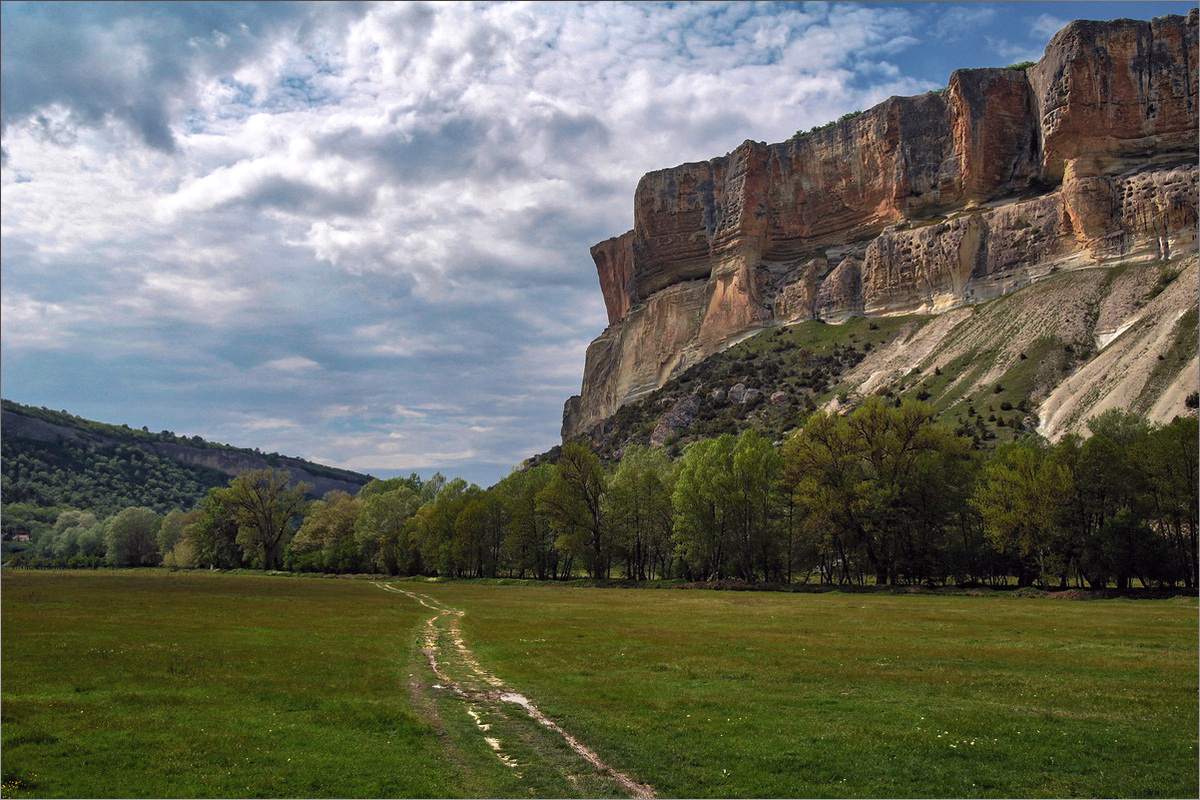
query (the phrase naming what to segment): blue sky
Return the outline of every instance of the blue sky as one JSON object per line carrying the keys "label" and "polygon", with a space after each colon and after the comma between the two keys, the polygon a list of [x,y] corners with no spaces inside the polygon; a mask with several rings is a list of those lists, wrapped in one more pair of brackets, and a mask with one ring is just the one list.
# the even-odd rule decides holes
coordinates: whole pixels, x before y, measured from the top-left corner
{"label": "blue sky", "polygon": [[0,390],[5,398],[99,419],[296,455],[381,476],[438,470],[489,486],[525,458],[557,443],[563,401],[579,391],[585,348],[607,322],[588,247],[631,228],[633,189],[644,172],[722,154],[746,139],[773,141],[885,99],[940,88],[954,68],[996,66],[1039,58],[1053,33],[1071,19],[1149,18],[1194,7],[1180,2],[860,3],[4,3],[2,9],[0,292]]}

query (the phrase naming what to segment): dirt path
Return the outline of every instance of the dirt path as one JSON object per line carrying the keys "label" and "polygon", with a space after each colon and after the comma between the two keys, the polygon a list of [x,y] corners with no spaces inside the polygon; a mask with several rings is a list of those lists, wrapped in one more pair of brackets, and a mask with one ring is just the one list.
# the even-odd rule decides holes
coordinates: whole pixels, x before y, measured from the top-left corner
{"label": "dirt path", "polygon": [[485,736],[485,740],[503,763],[512,768],[520,766],[504,751],[499,737],[485,735],[491,732],[492,725],[483,721],[478,705],[494,707],[505,703],[518,705],[534,720],[560,737],[577,754],[588,761],[598,773],[616,780],[623,790],[634,798],[655,798],[656,794],[651,786],[635,781],[603,762],[593,750],[543,714],[529,698],[505,687],[496,676],[484,669],[466,643],[461,631],[461,620],[465,612],[451,607],[432,597],[378,582],[378,588],[410,597],[434,613],[426,619],[421,638],[421,647],[438,682],[433,688],[451,690],[467,702],[467,711]]}

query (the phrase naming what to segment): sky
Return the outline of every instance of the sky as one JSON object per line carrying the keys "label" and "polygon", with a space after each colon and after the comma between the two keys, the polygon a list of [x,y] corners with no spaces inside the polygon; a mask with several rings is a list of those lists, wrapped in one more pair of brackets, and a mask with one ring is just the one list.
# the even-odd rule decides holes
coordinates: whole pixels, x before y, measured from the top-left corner
{"label": "sky", "polygon": [[955,68],[999,66],[1040,58],[1051,36],[1070,20],[1186,14],[1193,2],[491,3],[3,3],[0,7],[0,129],[0,392],[7,399],[99,420],[277,452],[385,477],[439,471],[489,487],[526,458],[558,444],[563,402],[580,389],[586,347],[608,323],[589,246],[632,228],[633,190],[643,173],[728,153],[745,139],[772,142],[888,98],[941,88]]}

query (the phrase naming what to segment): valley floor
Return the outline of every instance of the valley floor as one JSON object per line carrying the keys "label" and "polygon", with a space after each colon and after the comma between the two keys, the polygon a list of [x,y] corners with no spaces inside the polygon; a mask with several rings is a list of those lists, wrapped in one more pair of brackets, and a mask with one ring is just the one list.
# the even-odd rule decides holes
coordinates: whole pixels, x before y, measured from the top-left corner
{"label": "valley floor", "polygon": [[43,572],[4,570],[2,605],[4,796],[625,796],[653,791],[660,796],[724,797],[907,796],[1191,796],[1197,793],[1197,599],[1072,601],[1004,595],[656,591],[418,581],[333,580],[158,571]]}

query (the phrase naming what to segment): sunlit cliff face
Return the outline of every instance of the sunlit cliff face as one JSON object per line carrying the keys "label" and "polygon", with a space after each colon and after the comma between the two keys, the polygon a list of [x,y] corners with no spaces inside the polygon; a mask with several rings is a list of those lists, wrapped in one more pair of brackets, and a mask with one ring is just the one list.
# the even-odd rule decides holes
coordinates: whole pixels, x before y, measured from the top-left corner
{"label": "sunlit cliff face", "polygon": [[648,173],[636,188],[634,230],[592,248],[611,326],[589,347],[581,395],[567,402],[562,435],[568,440],[698,361],[759,328],[811,319],[838,322],[853,316],[938,312],[995,298],[1058,271],[1108,264],[1155,261],[1197,251],[1197,13],[1151,21],[1075,22],[1058,32],[1037,64],[1027,69],[959,70],[943,91],[889,100],[861,114],[776,145],[747,141],[727,156]]}

